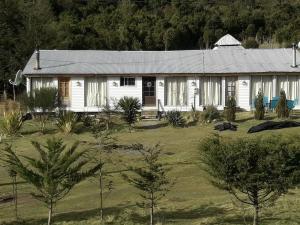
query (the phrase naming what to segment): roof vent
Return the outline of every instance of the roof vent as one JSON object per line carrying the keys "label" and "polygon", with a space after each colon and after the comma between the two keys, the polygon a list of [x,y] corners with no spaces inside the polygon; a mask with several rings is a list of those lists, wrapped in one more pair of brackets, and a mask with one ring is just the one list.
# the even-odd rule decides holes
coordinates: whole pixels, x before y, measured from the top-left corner
{"label": "roof vent", "polygon": [[296,56],[297,52],[296,54],[297,45],[298,44],[294,43],[292,45],[293,58],[292,67],[295,68],[297,67],[297,61]]}
{"label": "roof vent", "polygon": [[214,44],[215,48],[214,49],[224,48],[229,47],[239,48],[243,48],[241,42],[239,41],[231,35],[229,34],[226,35],[222,37]]}
{"label": "roof vent", "polygon": [[37,70],[41,69],[40,66],[40,51],[38,47],[37,47],[35,51],[36,61],[36,65],[34,69]]}

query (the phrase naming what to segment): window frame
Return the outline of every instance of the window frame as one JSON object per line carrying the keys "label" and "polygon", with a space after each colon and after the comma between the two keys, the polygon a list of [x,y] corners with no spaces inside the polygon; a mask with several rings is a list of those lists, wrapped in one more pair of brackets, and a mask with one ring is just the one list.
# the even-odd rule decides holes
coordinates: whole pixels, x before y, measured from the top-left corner
{"label": "window frame", "polygon": [[121,76],[120,79],[120,86],[123,87],[132,87],[136,85],[136,78],[131,76]]}

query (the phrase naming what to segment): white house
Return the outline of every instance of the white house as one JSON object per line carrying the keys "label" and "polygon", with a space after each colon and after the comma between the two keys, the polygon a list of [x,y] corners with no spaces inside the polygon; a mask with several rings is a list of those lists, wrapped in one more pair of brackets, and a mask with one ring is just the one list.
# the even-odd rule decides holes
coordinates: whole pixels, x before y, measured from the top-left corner
{"label": "white house", "polygon": [[[61,98],[70,110],[80,112],[90,112],[99,111],[108,98],[110,103],[124,96],[130,96],[139,98],[143,105],[143,110],[152,110],[162,106],[165,111],[175,109],[183,111],[191,110],[193,104],[197,110],[202,110],[205,105],[216,105],[220,110],[224,108],[226,96],[235,96],[239,107],[245,110],[250,110],[255,97],[260,89],[269,100],[278,95],[281,89],[285,89],[288,99],[296,100],[300,99],[300,66],[296,59],[300,54],[295,47],[291,49],[244,49],[239,41],[227,34],[217,42],[214,49],[208,50],[160,51],[114,51],[92,50],[41,50],[34,53],[28,62],[23,72],[27,80],[27,91],[29,92],[36,88],[53,86],[58,88]],[[300,100],[296,107],[300,110]]]}

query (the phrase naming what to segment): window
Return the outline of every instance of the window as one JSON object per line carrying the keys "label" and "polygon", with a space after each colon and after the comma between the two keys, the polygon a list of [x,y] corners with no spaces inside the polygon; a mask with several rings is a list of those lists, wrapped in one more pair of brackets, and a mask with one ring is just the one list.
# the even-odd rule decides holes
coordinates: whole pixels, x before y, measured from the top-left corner
{"label": "window", "polygon": [[33,92],[36,88],[37,89],[48,87],[54,87],[54,85],[53,78],[44,77],[40,77],[38,78],[31,78],[31,89]]}
{"label": "window", "polygon": [[251,100],[250,104],[254,107],[254,103],[255,99],[259,92],[262,92],[264,96],[266,102],[268,102],[272,99],[273,95],[273,82],[272,84],[273,77],[271,76],[252,76],[251,79]]}
{"label": "window", "polygon": [[120,80],[120,86],[135,86],[135,78],[133,77],[121,77]]}
{"label": "window", "polygon": [[222,87],[221,83],[222,79],[221,77],[201,77],[200,80],[200,96],[199,101],[200,99],[200,105],[206,106],[211,105],[213,105],[217,106],[218,105],[222,105]]}
{"label": "window", "polygon": [[106,104],[106,93],[107,89],[106,82],[106,78],[104,77],[89,77],[91,78],[86,78],[84,84],[85,82],[85,106],[102,106]]}
{"label": "window", "polygon": [[287,98],[291,100],[299,100],[300,94],[300,77],[298,76],[293,75],[289,76],[277,76],[277,82],[276,95],[279,96],[280,96],[280,91],[283,90],[285,91],[286,95]]}
{"label": "window", "polygon": [[187,104],[187,81],[186,77],[167,77],[165,83],[165,91],[166,95],[165,100],[165,105],[170,106],[186,106]]}

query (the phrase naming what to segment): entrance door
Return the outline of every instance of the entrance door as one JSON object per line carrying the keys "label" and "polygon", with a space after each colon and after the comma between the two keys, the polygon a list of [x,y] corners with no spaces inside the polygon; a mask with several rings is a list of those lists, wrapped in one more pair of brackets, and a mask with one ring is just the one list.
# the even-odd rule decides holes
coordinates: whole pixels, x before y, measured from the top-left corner
{"label": "entrance door", "polygon": [[143,84],[142,88],[143,96],[143,106],[155,106],[156,104],[156,87],[155,89],[156,83],[156,77],[143,77],[142,80]]}
{"label": "entrance door", "polygon": [[64,106],[70,106],[70,78],[62,77],[64,78],[58,78],[59,95],[61,103]]}

